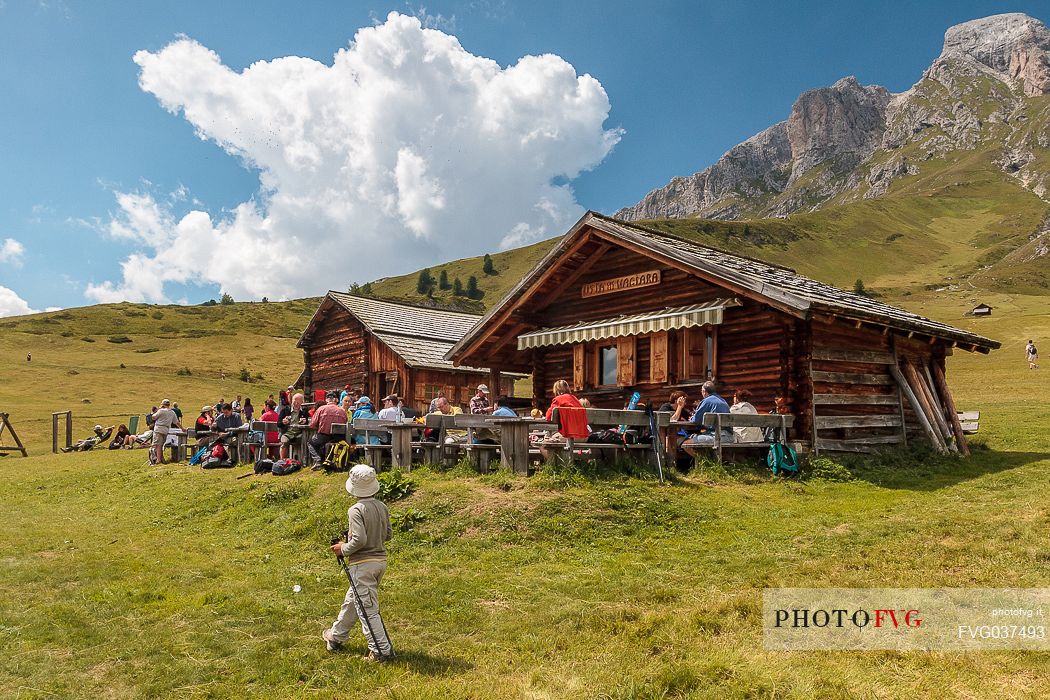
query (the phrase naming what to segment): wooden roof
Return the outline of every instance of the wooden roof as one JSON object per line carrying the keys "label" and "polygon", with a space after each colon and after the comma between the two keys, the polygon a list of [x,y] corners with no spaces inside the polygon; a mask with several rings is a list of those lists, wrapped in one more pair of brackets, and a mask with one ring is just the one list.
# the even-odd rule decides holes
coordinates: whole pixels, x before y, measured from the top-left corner
{"label": "wooden roof", "polygon": [[453,347],[446,357],[457,362],[487,336],[492,323],[500,324],[509,320],[514,309],[572,253],[578,252],[587,240],[594,238],[630,249],[688,271],[802,318],[810,318],[814,312],[823,312],[861,322],[867,322],[910,333],[916,333],[956,343],[968,349],[984,352],[1001,347],[999,342],[803,276],[790,269],[708,247],[674,236],[588,211],[553,249],[496,305],[468,332]]}
{"label": "wooden roof", "polygon": [[297,347],[305,347],[324,314],[327,304],[337,304],[359,320],[369,332],[396,353],[411,367],[466,371],[488,371],[477,368],[455,367],[445,356],[459,339],[480,319],[480,315],[410,305],[339,292],[329,291],[297,343]]}

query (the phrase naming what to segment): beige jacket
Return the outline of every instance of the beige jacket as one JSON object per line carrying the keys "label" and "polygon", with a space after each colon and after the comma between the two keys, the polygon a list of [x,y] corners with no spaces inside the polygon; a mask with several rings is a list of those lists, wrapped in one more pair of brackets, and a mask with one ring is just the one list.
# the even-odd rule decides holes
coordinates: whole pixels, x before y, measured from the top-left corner
{"label": "beige jacket", "polygon": [[392,531],[388,509],[385,504],[373,497],[359,499],[348,511],[349,531],[348,541],[342,545],[342,553],[349,563],[371,560],[385,560],[387,555],[384,543],[392,538]]}

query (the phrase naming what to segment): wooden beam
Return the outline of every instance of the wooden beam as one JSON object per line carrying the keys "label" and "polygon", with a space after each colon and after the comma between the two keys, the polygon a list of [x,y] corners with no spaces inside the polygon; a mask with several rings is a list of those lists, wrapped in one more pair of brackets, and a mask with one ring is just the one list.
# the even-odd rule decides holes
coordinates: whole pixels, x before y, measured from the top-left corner
{"label": "wooden beam", "polygon": [[819,448],[834,451],[855,452],[872,452],[878,449],[879,445],[894,445],[902,443],[902,438],[900,434],[895,434],[886,436],[876,436],[860,439],[848,440],[818,439]]}
{"label": "wooden beam", "polygon": [[911,406],[928,438],[935,448],[942,452],[946,451],[946,447],[943,442],[934,430],[923,408],[911,387],[897,366],[891,366],[890,371]]}
{"label": "wooden beam", "polygon": [[811,373],[813,382],[852,384],[879,385],[892,385],[893,380],[889,375],[877,374],[855,373],[844,373],[821,371],[812,371]]}
{"label": "wooden beam", "polygon": [[931,424],[937,432],[946,450],[957,451],[953,442],[949,442],[949,437],[947,424],[939,409],[939,403],[933,395],[930,387],[926,383],[922,375],[911,362],[905,359],[903,365],[905,375],[931,420]]}
{"label": "wooden beam", "polygon": [[899,401],[897,394],[864,395],[852,394],[813,394],[813,403],[821,405],[897,405]]}
{"label": "wooden beam", "polygon": [[823,416],[815,419],[817,429],[848,428],[897,427],[901,425],[900,417],[896,415],[874,415],[872,416]]}
{"label": "wooden beam", "polygon": [[593,253],[589,254],[586,260],[571,274],[562,282],[557,285],[551,292],[544,296],[542,300],[537,303],[536,308],[542,309],[548,306],[556,300],[558,296],[564,292],[584,274],[588,271],[598,262],[604,254],[611,250],[613,246],[607,242],[603,242],[599,246]]}
{"label": "wooden beam", "polygon": [[965,456],[969,456],[970,452],[958,412],[944,374],[939,362],[934,362],[932,373],[934,381],[943,399],[951,420],[954,434],[960,453]]}
{"label": "wooden beam", "polygon": [[823,348],[818,347],[813,350],[812,356],[814,360],[854,362],[881,364],[895,364],[895,358],[891,353],[874,351],[863,351],[843,349]]}

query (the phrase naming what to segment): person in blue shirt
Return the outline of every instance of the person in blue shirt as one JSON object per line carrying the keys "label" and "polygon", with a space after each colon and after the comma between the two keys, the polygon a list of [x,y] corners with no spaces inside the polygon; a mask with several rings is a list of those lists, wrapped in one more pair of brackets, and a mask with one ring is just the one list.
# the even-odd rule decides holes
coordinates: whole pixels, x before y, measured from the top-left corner
{"label": "person in blue shirt", "polygon": [[503,417],[514,418],[518,415],[507,405],[509,402],[506,396],[500,396],[494,401],[495,408],[491,415],[494,417]]}
{"label": "person in blue shirt", "polygon": [[[700,446],[713,445],[715,438],[714,432],[705,428],[703,424],[703,418],[706,413],[719,413],[730,414],[729,404],[717,393],[715,382],[708,381],[703,384],[701,389],[703,398],[690,419],[696,425],[696,432],[688,437],[682,445],[688,454],[696,457],[698,453],[690,446]],[[731,430],[722,430],[721,442],[733,442],[733,434]]]}

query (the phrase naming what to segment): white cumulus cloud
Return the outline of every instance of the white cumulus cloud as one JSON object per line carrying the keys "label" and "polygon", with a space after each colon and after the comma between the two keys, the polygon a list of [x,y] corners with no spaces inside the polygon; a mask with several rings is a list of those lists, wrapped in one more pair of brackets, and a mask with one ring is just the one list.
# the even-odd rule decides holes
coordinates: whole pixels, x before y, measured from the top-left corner
{"label": "white cumulus cloud", "polygon": [[583,213],[568,183],[580,173],[599,164],[621,137],[621,130],[603,128],[611,106],[602,85],[556,55],[526,56],[506,68],[466,51],[455,37],[423,26],[418,18],[391,12],[384,23],[359,30],[348,48],[338,51],[330,65],[298,56],[260,61],[237,73],[224,65],[217,54],[190,38],[181,37],[158,52],[136,52],[142,89],[154,95],[164,108],[189,120],[201,139],[210,140],[258,172],[261,186],[254,198],[217,217],[200,210],[176,218],[166,201],[144,193],[117,193],[119,210],[109,223],[109,234],[128,242],[134,252],[122,263],[122,279],[88,286],[87,297],[97,300],[163,301],[166,283],[218,284],[236,298],[288,298],[522,243],[563,232]]}
{"label": "white cumulus cloud", "polygon": [[6,238],[0,245],[0,263],[8,263],[20,268],[22,261],[25,249],[23,245],[18,241],[12,238]]}
{"label": "white cumulus cloud", "polygon": [[29,306],[29,304],[10,288],[0,286],[0,317],[16,316],[20,315],[36,313],[36,311]]}

